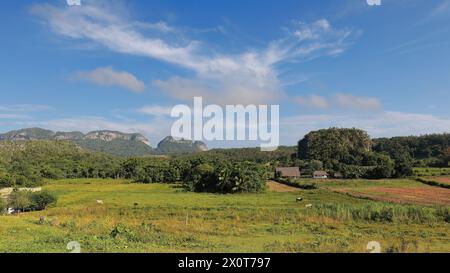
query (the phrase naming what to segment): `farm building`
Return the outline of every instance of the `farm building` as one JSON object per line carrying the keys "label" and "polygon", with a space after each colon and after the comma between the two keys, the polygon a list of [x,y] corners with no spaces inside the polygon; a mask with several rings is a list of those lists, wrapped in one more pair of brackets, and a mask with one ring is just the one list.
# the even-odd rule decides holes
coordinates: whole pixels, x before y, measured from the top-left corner
{"label": "farm building", "polygon": [[328,177],[328,173],[324,171],[315,171],[313,174],[314,179],[327,179]]}
{"label": "farm building", "polygon": [[278,167],[280,168],[276,168],[275,175],[276,178],[299,178],[302,176],[298,167]]}

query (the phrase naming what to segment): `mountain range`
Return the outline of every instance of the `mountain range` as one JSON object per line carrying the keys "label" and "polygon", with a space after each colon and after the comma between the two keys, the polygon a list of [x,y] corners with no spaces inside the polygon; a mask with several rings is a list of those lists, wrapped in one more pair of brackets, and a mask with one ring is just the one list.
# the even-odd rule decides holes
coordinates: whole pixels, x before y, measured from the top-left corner
{"label": "mountain range", "polygon": [[205,143],[198,141],[194,142],[190,140],[178,140],[170,136],[166,137],[158,144],[156,149],[153,149],[149,140],[141,134],[137,133],[125,133],[117,131],[103,130],[90,132],[86,134],[77,131],[71,132],[55,132],[40,128],[27,128],[8,132],[0,135],[0,141],[21,141],[44,140],[64,140],[73,142],[83,148],[91,150],[103,152],[119,156],[142,156],[156,154],[181,153],[200,152],[208,149]]}

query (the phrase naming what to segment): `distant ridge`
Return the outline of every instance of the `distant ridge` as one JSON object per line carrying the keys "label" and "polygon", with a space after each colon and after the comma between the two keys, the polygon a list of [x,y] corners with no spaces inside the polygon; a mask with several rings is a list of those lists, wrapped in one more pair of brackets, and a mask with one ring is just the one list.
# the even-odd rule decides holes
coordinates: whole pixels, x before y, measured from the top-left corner
{"label": "distant ridge", "polygon": [[155,154],[178,153],[186,153],[206,151],[208,149],[205,143],[197,141],[193,142],[189,140],[177,140],[169,136],[162,140],[158,145],[156,149],[153,149],[149,140],[141,134],[137,133],[125,133],[117,131],[105,130],[92,131],[86,134],[78,131],[68,132],[55,132],[50,130],[39,128],[26,128],[10,131],[6,133],[0,134],[0,141],[21,141],[44,140],[64,140],[73,142],[83,148],[91,150],[103,152],[119,156],[143,156]]}
{"label": "distant ridge", "polygon": [[205,143],[198,141],[193,142],[192,140],[180,139],[176,139],[170,136],[169,136],[165,138],[158,144],[157,148],[157,152],[165,154],[172,153],[182,153],[199,152],[205,151],[209,150]]}
{"label": "distant ridge", "polygon": [[105,130],[99,131],[95,131],[84,134],[78,131],[72,132],[53,132],[53,131],[40,128],[26,128],[8,132],[0,135],[0,140],[8,140],[12,141],[23,140],[101,140],[106,141],[121,140],[134,141],[141,142],[149,146],[150,146],[149,140],[139,133],[135,133],[129,134],[116,131]]}

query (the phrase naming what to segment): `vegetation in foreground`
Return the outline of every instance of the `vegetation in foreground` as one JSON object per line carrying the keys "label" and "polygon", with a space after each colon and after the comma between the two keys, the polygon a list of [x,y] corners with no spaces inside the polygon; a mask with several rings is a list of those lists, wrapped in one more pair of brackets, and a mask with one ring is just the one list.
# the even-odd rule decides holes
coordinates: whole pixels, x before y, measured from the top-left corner
{"label": "vegetation in foreground", "polygon": [[[401,205],[355,198],[326,189],[288,191],[253,194],[247,193],[231,195],[187,192],[175,185],[159,184],[143,184],[122,180],[76,179],[50,182],[44,189],[58,196],[58,203],[44,211],[24,213],[17,216],[0,216],[0,252],[66,252],[66,244],[72,241],[80,241],[82,252],[366,252],[366,244],[371,241],[380,241],[383,252],[450,252],[449,206]],[[382,183],[398,183],[399,187],[417,183],[409,180],[391,180]],[[368,186],[378,182],[363,180],[349,183]],[[336,181],[334,186],[351,181]],[[303,197],[303,202],[295,202],[299,196]],[[102,200],[103,204],[98,204],[96,200]],[[306,204],[313,204],[309,209]]]}

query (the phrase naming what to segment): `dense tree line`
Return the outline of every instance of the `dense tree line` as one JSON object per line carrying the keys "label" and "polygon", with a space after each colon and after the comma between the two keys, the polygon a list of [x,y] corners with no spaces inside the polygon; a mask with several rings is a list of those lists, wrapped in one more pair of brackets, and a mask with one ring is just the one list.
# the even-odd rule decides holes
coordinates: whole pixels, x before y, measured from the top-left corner
{"label": "dense tree line", "polygon": [[120,178],[129,179],[144,183],[181,183],[187,189],[193,191],[226,192],[250,192],[263,190],[265,177],[273,173],[277,166],[299,166],[303,175],[312,175],[313,171],[324,170],[332,175],[338,173],[346,178],[375,178],[400,177],[412,175],[412,166],[447,166],[450,159],[449,134],[399,138],[371,140],[367,133],[358,129],[346,129],[332,128],[309,133],[298,143],[298,147],[281,147],[275,152],[263,152],[258,148],[228,149],[217,149],[201,153],[185,154],[173,154],[169,156],[153,156],[125,158],[88,150],[80,147],[73,142],[63,141],[0,141],[0,187],[24,187],[41,185],[44,179],[80,178]]}
{"label": "dense tree line", "polygon": [[97,152],[92,152],[79,147],[72,142],[62,141],[23,141],[19,142],[0,142],[0,187],[32,187],[41,185],[44,179],[81,178],[123,178],[145,183],[182,183],[186,189],[194,191],[222,192],[227,193],[260,191],[264,189],[265,181],[262,177],[266,173],[265,168],[256,163],[244,162],[240,160],[231,160],[231,155],[220,154],[216,152],[167,156],[154,156],[125,158],[117,157]]}
{"label": "dense tree line", "polygon": [[228,159],[238,161],[250,161],[258,163],[272,163],[276,165],[282,166],[291,165],[295,162],[296,158],[296,146],[280,146],[276,151],[268,152],[263,151],[259,148],[245,148],[223,149],[213,149],[207,153],[214,155],[222,156]]}
{"label": "dense tree line", "polygon": [[40,185],[44,178],[50,179],[73,178],[99,178],[118,177],[120,159],[110,155],[85,150],[70,142],[62,141],[19,141],[17,142],[0,142],[0,187],[12,187],[17,186],[24,187]]}
{"label": "dense tree line", "polygon": [[248,161],[236,162],[225,160],[224,156],[209,154],[204,154],[200,155],[187,155],[163,159],[141,158],[131,158],[122,163],[121,167],[123,177],[145,183],[173,183],[180,182],[188,191],[203,192],[230,193],[243,192],[258,192],[264,190],[267,170],[262,165]]}
{"label": "dense tree line", "polygon": [[308,133],[298,144],[298,159],[306,161],[313,161],[320,162],[320,166],[325,170],[336,173],[338,172],[346,178],[378,178],[401,177],[412,175],[412,170],[414,161],[407,147],[399,145],[392,146],[392,149],[381,149],[380,146],[374,146],[369,136],[365,131],[359,129],[331,128]]}
{"label": "dense tree line", "polygon": [[374,139],[374,143],[373,147],[374,151],[388,154],[395,157],[399,150],[403,153],[408,155],[409,158],[414,161],[415,166],[422,167],[448,167],[450,160],[450,134],[435,134],[420,136],[397,137]]}

